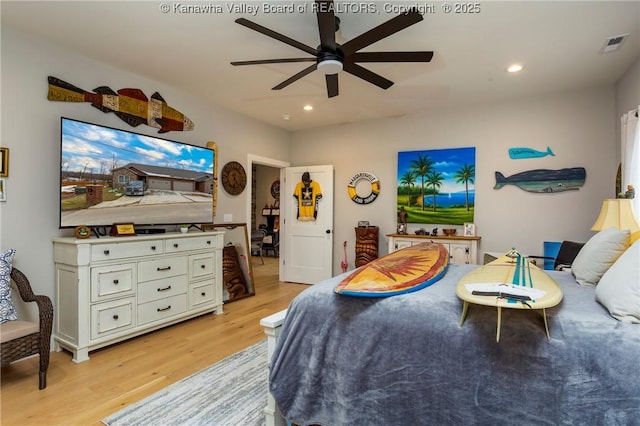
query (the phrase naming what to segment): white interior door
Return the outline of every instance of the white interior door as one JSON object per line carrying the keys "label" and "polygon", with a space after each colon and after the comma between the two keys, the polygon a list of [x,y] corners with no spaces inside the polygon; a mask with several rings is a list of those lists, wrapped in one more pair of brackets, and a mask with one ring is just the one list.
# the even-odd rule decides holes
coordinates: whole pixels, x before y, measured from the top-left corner
{"label": "white interior door", "polygon": [[[332,276],[333,244],[333,165],[315,166],[285,168],[281,170],[280,214],[283,231],[281,237],[281,254],[280,281],[314,284]],[[309,173],[311,180],[316,183],[308,187],[302,187],[300,195],[305,201],[303,206],[294,196],[297,185],[302,182],[302,177],[305,172]],[[309,208],[317,212],[314,220],[302,220],[308,216]],[[317,200],[317,192],[319,188],[322,197]]]}

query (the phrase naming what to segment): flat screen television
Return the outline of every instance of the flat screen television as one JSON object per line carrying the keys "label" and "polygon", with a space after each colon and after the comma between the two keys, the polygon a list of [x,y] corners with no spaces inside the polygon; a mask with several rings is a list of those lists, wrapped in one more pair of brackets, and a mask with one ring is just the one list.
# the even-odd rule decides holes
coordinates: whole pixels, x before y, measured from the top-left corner
{"label": "flat screen television", "polygon": [[215,167],[215,150],[185,143],[126,131],[62,117],[60,137],[60,195],[59,228],[69,228],[82,225],[96,228],[110,226],[115,223],[131,223],[136,226],[151,225],[201,224],[213,222],[214,215]]}

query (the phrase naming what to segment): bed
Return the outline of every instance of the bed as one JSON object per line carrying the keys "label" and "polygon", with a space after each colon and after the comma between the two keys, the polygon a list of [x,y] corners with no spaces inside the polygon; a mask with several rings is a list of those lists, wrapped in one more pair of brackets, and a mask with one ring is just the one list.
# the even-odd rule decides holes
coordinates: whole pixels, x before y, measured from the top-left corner
{"label": "bed", "polygon": [[614,318],[595,298],[595,286],[579,285],[571,272],[548,271],[563,289],[564,297],[560,304],[547,310],[550,339],[545,336],[542,316],[537,311],[503,310],[501,340],[496,344],[496,309],[472,304],[463,325],[459,325],[462,304],[455,294],[456,283],[476,266],[451,264],[442,280],[417,292],[385,298],[359,298],[336,295],[333,290],[346,274],[326,280],[307,289],[294,299],[288,309],[263,322],[271,327],[271,356],[269,387],[272,399],[267,411],[268,425],[279,420],[273,405],[274,399],[283,417],[300,425],[476,425],[480,424],[601,425],[640,425],[640,325],[624,323]]}

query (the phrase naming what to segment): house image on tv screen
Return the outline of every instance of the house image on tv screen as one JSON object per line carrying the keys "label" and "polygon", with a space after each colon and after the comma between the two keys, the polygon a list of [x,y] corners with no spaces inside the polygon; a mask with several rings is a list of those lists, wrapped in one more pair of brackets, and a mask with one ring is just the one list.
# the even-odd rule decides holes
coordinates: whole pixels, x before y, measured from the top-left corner
{"label": "house image on tv screen", "polygon": [[113,170],[113,180],[115,188],[124,190],[129,182],[136,181],[140,181],[144,183],[144,190],[167,191],[196,192],[212,194],[213,190],[213,175],[192,170],[174,168],[134,163],[130,163],[122,167]]}

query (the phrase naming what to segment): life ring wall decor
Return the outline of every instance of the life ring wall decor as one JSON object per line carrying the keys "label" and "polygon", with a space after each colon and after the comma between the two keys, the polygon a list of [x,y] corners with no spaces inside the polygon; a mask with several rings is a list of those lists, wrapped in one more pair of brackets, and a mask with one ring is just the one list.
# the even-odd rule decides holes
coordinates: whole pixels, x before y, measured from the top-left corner
{"label": "life ring wall decor", "polygon": [[[363,204],[363,205],[371,203],[376,199],[380,191],[380,182],[378,178],[374,175],[368,172],[357,172],[350,180],[348,186],[348,194],[352,201],[358,204]],[[367,195],[363,197],[363,196],[358,195],[356,188],[357,183],[363,179],[367,180],[371,186],[371,192]]]}

